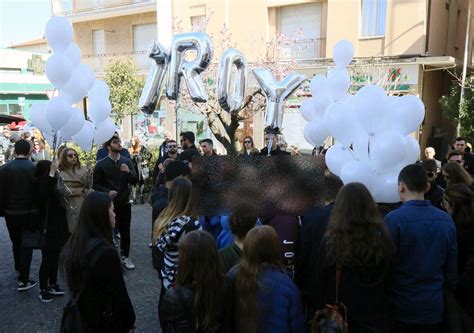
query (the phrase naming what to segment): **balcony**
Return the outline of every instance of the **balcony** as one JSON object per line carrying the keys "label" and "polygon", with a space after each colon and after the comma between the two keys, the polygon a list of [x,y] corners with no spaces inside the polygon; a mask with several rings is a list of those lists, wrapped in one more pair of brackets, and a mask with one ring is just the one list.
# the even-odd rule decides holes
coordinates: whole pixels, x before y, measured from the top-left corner
{"label": "balcony", "polygon": [[125,61],[130,58],[134,59],[136,65],[140,74],[144,74],[148,72],[151,64],[151,61],[148,55],[147,51],[137,51],[133,52],[113,53],[104,54],[92,55],[82,55],[81,62],[90,66],[98,77],[103,77],[106,69],[111,62],[119,60]]}
{"label": "balcony", "polygon": [[153,11],[156,11],[156,0],[51,0],[53,15],[67,16],[72,22],[78,22],[126,15],[130,15]]}
{"label": "balcony", "polygon": [[[283,45],[279,51],[277,49],[278,58],[282,60],[308,60],[312,59],[325,58],[326,54],[326,38],[316,38],[312,39],[302,39],[294,40],[290,42]],[[267,43],[267,49],[270,50],[275,46],[273,43]]]}

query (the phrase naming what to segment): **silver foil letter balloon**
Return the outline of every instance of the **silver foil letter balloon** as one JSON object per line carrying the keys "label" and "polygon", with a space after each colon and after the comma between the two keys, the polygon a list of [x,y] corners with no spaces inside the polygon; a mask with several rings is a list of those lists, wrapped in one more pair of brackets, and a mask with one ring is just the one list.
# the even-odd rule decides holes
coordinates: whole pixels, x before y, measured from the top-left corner
{"label": "silver foil letter balloon", "polygon": [[280,130],[282,125],[283,111],[284,100],[293,93],[301,84],[305,80],[305,76],[292,73],[287,76],[281,81],[277,82],[272,74],[268,69],[253,69],[253,73],[260,86],[265,94],[267,99],[265,121],[265,127],[274,130]]}
{"label": "silver foil letter balloon", "polygon": [[[218,102],[222,109],[228,112],[233,113],[240,111],[244,103],[247,79],[247,63],[246,59],[242,53],[234,48],[231,48],[224,52],[219,63],[217,83],[217,90]],[[232,71],[234,64],[238,70],[235,75],[234,86],[231,88],[231,79]]]}
{"label": "silver foil letter balloon", "polygon": [[149,56],[153,60],[150,71],[140,97],[139,102],[139,106],[141,111],[147,114],[151,114],[153,113],[160,98],[163,88],[164,80],[166,76],[170,59],[169,51],[166,49],[158,42],[153,42],[150,47]]}
{"label": "silver foil letter balloon", "polygon": [[[207,68],[211,61],[213,52],[211,39],[207,34],[198,32],[178,34],[173,37],[171,49],[171,57],[168,84],[166,94],[169,99],[176,100],[180,92],[180,85],[181,77],[185,79],[191,99],[195,102],[206,102],[208,98],[203,81],[199,74]],[[186,60],[186,51],[194,50],[197,56],[191,61]]]}

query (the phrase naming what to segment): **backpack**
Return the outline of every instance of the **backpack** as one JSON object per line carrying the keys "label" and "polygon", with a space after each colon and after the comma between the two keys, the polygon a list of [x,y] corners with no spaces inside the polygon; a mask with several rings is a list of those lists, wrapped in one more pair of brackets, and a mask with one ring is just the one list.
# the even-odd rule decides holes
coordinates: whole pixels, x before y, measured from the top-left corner
{"label": "backpack", "polygon": [[[75,297],[71,295],[68,302],[64,308],[61,321],[60,330],[61,333],[82,333],[91,332],[91,330],[88,326],[81,314],[77,302],[79,298],[80,294]],[[91,259],[89,263],[89,268],[94,267],[94,266],[102,254],[102,253],[108,248],[104,246],[100,247],[100,245],[103,242],[98,238],[94,238],[88,241],[87,248],[87,254],[91,252],[95,248],[99,247],[99,248],[94,254]]]}
{"label": "backpack", "polygon": [[340,267],[337,267],[336,272],[336,301],[332,304],[326,304],[324,308],[317,311],[316,312],[311,322],[310,333],[348,333],[347,314],[347,307],[343,303],[339,302],[339,291],[341,271]]}

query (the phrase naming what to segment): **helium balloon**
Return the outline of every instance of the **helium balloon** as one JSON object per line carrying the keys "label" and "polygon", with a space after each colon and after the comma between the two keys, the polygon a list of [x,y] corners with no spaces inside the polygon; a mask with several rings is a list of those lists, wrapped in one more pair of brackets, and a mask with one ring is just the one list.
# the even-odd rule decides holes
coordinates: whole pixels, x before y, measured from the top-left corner
{"label": "helium balloon", "polygon": [[81,52],[79,47],[75,43],[71,43],[68,48],[64,51],[64,56],[66,56],[69,60],[71,63],[73,68],[75,68],[80,64],[81,56]]}
{"label": "helium balloon", "polygon": [[[245,95],[247,79],[247,63],[246,59],[242,53],[236,49],[230,48],[222,55],[218,70],[217,89],[218,102],[222,109],[230,113],[234,113],[240,111],[245,101]],[[232,81],[231,79],[233,66],[235,66],[237,70],[235,75],[234,86],[231,86]]]}
{"label": "helium balloon", "polygon": [[354,50],[353,46],[351,42],[347,40],[339,40],[341,41],[337,42],[333,49],[333,59],[337,67],[344,68],[348,66],[351,62],[354,56]]}
{"label": "helium balloon", "polygon": [[345,98],[348,90],[351,84],[350,76],[347,70],[343,69],[335,68],[330,73],[328,79],[329,85],[327,89],[329,97],[333,100],[339,101]]}
{"label": "helium balloon", "polygon": [[65,17],[61,16],[52,16],[48,21],[46,25],[46,30],[45,32],[48,42],[52,48],[55,53],[60,53],[65,52],[71,43],[73,38],[73,29],[71,24]]}
{"label": "helium balloon", "polygon": [[321,121],[315,120],[313,120],[313,121],[307,124],[306,125],[304,129],[304,136],[307,142],[311,144],[314,147],[318,147],[322,145],[327,138],[329,133],[328,134],[327,130]]}
{"label": "helium balloon", "polygon": [[375,176],[375,180],[373,183],[372,195],[374,199],[378,203],[395,203],[400,201],[398,189],[398,172],[394,173],[388,173]]}
{"label": "helium balloon", "polygon": [[359,182],[363,184],[370,190],[372,189],[374,180],[374,173],[368,163],[359,161],[352,161],[345,164],[342,169],[340,177],[342,181],[346,184],[353,182]]}
{"label": "helium balloon", "polygon": [[354,156],[350,149],[338,143],[328,149],[325,156],[326,165],[327,165],[330,171],[340,177],[342,169],[346,164],[355,160]]}
{"label": "helium balloon", "polygon": [[73,136],[79,132],[82,128],[84,124],[85,120],[83,112],[79,109],[72,107],[71,108],[71,117],[64,127],[62,127],[60,131],[61,133],[61,137],[66,140],[70,139]]}
{"label": "helium balloon", "polygon": [[98,98],[96,99],[90,99],[89,102],[88,115],[89,117],[96,125],[106,120],[109,115],[110,115],[112,108],[111,104],[109,100],[104,98]]}
{"label": "helium balloon", "polygon": [[393,130],[388,130],[370,137],[370,147],[369,145],[370,158],[373,168],[379,172],[389,169],[404,159],[407,153],[407,143],[405,137]]}
{"label": "helium balloon", "polygon": [[139,101],[140,110],[146,114],[152,114],[155,110],[157,104],[160,99],[164,84],[164,81],[167,73],[170,60],[169,51],[158,42],[154,42],[150,49],[149,56],[152,60],[150,71],[142,91]]}
{"label": "helium balloon", "polygon": [[60,94],[68,103],[70,105],[80,102],[87,95],[89,88],[89,78],[85,75],[83,70],[81,66],[78,66],[73,72],[70,79],[64,87],[60,90]]}
{"label": "helium balloon", "polygon": [[401,134],[406,135],[411,133],[417,130],[422,123],[425,115],[425,107],[423,103],[417,96],[411,95],[406,95],[399,98],[393,105],[394,110],[388,115],[390,123],[393,127],[394,130],[398,130]]}
{"label": "helium balloon", "polygon": [[48,102],[46,108],[46,117],[48,121],[52,128],[56,131],[60,130],[69,120],[71,117],[71,108],[67,101],[63,97],[59,96],[55,97]]}
{"label": "helium balloon", "polygon": [[266,106],[265,123],[265,127],[275,129],[281,129],[283,113],[283,106],[286,99],[289,96],[302,84],[305,79],[304,76],[293,73],[291,73],[281,81],[277,82],[271,72],[266,69],[254,69],[253,73],[255,77],[266,97],[267,101]]}
{"label": "helium balloon", "polygon": [[[177,100],[180,90],[180,86],[181,78],[184,78],[191,98],[196,103],[206,102],[208,98],[200,73],[208,67],[212,59],[213,48],[211,39],[207,34],[199,32],[186,33],[175,35],[172,42],[170,66],[167,91],[166,92],[167,97],[172,100]],[[190,50],[194,50],[197,54],[194,60],[190,61],[186,60],[185,55]]]}
{"label": "helium balloon", "polygon": [[73,141],[83,150],[87,152],[90,152],[92,148],[95,130],[93,124],[89,121],[85,121],[83,126],[81,130],[76,134],[72,137]]}
{"label": "helium balloon", "polygon": [[113,121],[109,118],[107,118],[96,126],[96,128],[94,138],[94,143],[97,144],[102,144],[109,140],[114,134],[116,130],[116,127]]}
{"label": "helium balloon", "polygon": [[352,118],[352,107],[346,103],[337,102],[330,104],[324,115],[324,124],[330,133],[337,141],[341,142],[344,146],[349,147],[351,144],[353,139],[351,130],[349,129],[353,126],[354,122]]}
{"label": "helium balloon", "polygon": [[104,98],[109,99],[110,97],[110,90],[106,82],[105,81],[96,79],[93,84],[92,88],[90,89],[88,93],[88,97],[91,99],[100,98]]}
{"label": "helium balloon", "polygon": [[63,54],[52,54],[46,62],[45,72],[48,79],[54,86],[57,89],[62,89],[66,84],[70,78],[72,74],[73,70],[73,66],[70,61],[68,57]]}
{"label": "helium balloon", "polygon": [[303,100],[300,106],[300,112],[302,116],[306,121],[310,122],[315,118],[317,117],[316,110],[315,112],[313,98],[311,98]]}
{"label": "helium balloon", "polygon": [[322,75],[317,75],[312,78],[312,79],[310,83],[310,90],[313,96],[325,96],[328,83],[326,77]]}

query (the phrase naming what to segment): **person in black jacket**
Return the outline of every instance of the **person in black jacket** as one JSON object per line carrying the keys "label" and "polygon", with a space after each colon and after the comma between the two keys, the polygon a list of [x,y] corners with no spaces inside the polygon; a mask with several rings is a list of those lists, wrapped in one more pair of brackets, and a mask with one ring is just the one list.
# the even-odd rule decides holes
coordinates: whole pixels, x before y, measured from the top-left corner
{"label": "person in black jacket", "polygon": [[59,296],[64,295],[64,291],[60,287],[57,282],[59,254],[69,235],[66,213],[66,209],[61,206],[61,202],[60,195],[56,189],[57,180],[56,176],[58,167],[57,161],[53,162],[46,160],[42,160],[37,163],[35,174],[36,184],[36,199],[41,212],[40,216],[42,221],[40,230],[45,230],[45,240],[41,250],[42,254],[42,260],[39,272],[40,286],[40,292],[39,297],[42,302],[50,302],[53,300],[52,295]]}
{"label": "person in black jacket", "polygon": [[38,212],[33,202],[33,188],[35,167],[28,157],[31,151],[31,146],[29,142],[25,140],[20,140],[15,143],[14,147],[16,158],[0,168],[0,216],[4,216],[6,221],[7,227],[12,244],[15,270],[19,273],[17,291],[26,291],[36,286],[36,282],[29,279],[32,256],[32,249],[21,248],[21,239],[23,232],[29,229],[36,229]]}
{"label": "person in black jacket", "polygon": [[232,284],[229,278],[222,274],[216,244],[212,236],[207,231],[191,231],[183,237],[179,244],[179,263],[177,278],[177,284],[167,290],[162,303],[162,322],[164,326],[163,333],[169,333],[174,332],[179,333],[204,332],[208,333],[221,332],[231,332],[232,318]]}
{"label": "person in black jacket", "polygon": [[277,134],[271,133],[265,133],[264,136],[264,141],[265,147],[261,149],[259,156],[268,156],[268,146],[271,139],[272,143],[270,152],[270,156],[289,156],[292,154],[290,153],[280,149],[280,147],[278,144],[278,139]]}
{"label": "person in black jacket", "polygon": [[187,163],[191,163],[192,166],[192,161],[195,156],[200,156],[200,153],[195,145],[195,135],[193,132],[189,131],[187,132],[182,132],[180,135],[180,143],[183,151],[182,152],[177,158],[179,160]]}
{"label": "person in black jacket", "polygon": [[115,209],[116,219],[121,236],[120,241],[120,246],[122,254],[122,261],[126,269],[133,269],[136,267],[129,258],[130,246],[130,237],[131,207],[129,200],[131,190],[130,186],[137,182],[137,176],[133,167],[130,159],[121,156],[122,147],[120,137],[114,136],[104,144],[107,148],[109,152],[108,156],[97,163],[94,169],[93,178],[93,186],[94,190],[107,193],[113,200]]}
{"label": "person in black jacket", "polygon": [[[84,200],[76,227],[62,252],[61,256],[65,271],[69,290],[71,295],[76,301],[81,316],[87,327],[87,332],[128,332],[134,328],[135,319],[135,313],[127,291],[122,272],[120,259],[113,245],[112,236],[112,229],[115,223],[114,205],[110,196],[100,192],[92,192]],[[93,263],[92,258],[96,258]]]}
{"label": "person in black jacket", "polygon": [[390,236],[374,201],[370,193],[364,185],[359,183],[349,183],[342,188],[337,196],[327,229],[325,237],[322,241],[317,262],[316,278],[314,282],[316,293],[312,299],[316,300],[312,312],[324,308],[326,304],[332,304],[336,299],[336,270],[340,269],[341,273],[338,300],[347,306],[349,331],[365,333],[376,332],[389,332],[387,297],[385,291],[392,250]]}
{"label": "person in black jacket", "polygon": [[438,185],[436,180],[437,172],[437,167],[436,160],[432,159],[426,159],[421,162],[422,167],[424,168],[427,174],[428,180],[430,184],[430,188],[424,195],[425,199],[430,201],[433,206],[437,208],[442,209],[441,205],[443,197],[443,189]]}

